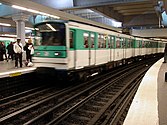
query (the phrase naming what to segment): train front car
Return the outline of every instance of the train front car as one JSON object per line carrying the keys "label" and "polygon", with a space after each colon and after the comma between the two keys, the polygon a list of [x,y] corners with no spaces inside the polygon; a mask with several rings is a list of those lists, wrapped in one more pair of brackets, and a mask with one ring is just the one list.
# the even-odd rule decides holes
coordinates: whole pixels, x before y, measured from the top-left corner
{"label": "train front car", "polygon": [[51,77],[56,78],[60,78],[65,79],[63,78],[67,76],[67,67],[68,62],[67,55],[66,32],[66,26],[65,22],[64,22],[46,21],[48,22],[43,22],[35,25],[35,35],[34,44],[35,52],[33,58],[33,62],[35,67],[37,67],[37,73],[40,74],[41,77],[43,77],[43,75],[49,75],[50,79]]}

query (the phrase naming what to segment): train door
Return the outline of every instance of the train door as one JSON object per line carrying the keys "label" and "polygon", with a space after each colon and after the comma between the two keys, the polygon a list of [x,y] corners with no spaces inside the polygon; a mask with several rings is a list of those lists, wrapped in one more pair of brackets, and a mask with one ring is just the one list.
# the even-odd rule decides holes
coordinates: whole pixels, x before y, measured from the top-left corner
{"label": "train door", "polygon": [[75,34],[76,34],[75,30],[70,29],[72,30],[70,30],[69,39],[69,51],[68,55],[69,61],[69,68],[72,68],[76,66],[76,59],[75,46]]}
{"label": "train door", "polygon": [[121,38],[122,45],[123,55],[123,59],[127,58],[126,57],[126,43],[125,38]]}
{"label": "train door", "polygon": [[128,58],[132,57],[132,53],[131,44],[131,39],[129,38],[125,38],[126,46],[126,58]]}
{"label": "train door", "polygon": [[113,60],[112,59],[112,55],[111,44],[111,38],[113,37],[109,36],[108,37],[108,42],[109,54],[109,61]]}
{"label": "train door", "polygon": [[135,49],[136,47],[135,46],[136,40],[134,39],[132,39],[131,44],[132,52],[132,56],[135,57],[136,55]]}
{"label": "train door", "polygon": [[84,41],[85,55],[86,53],[85,58],[86,56],[85,62],[85,66],[88,65],[94,65],[95,63],[95,57],[96,57],[95,53],[96,55],[95,50],[95,33],[91,32],[84,32]]}
{"label": "train door", "polygon": [[142,41],[141,40],[137,41],[139,42],[139,55],[141,55],[142,45]]}
{"label": "train door", "polygon": [[115,50],[114,45],[115,37],[113,36],[109,36],[108,39],[108,47],[110,50],[110,55],[109,53],[110,57],[110,61],[113,61],[115,58],[115,53],[114,55],[115,51],[114,53]]}
{"label": "train door", "polygon": [[95,56],[96,57],[95,53],[96,55],[95,48],[95,33],[91,32],[89,34],[89,65],[94,65],[95,63],[95,58],[96,60]]}

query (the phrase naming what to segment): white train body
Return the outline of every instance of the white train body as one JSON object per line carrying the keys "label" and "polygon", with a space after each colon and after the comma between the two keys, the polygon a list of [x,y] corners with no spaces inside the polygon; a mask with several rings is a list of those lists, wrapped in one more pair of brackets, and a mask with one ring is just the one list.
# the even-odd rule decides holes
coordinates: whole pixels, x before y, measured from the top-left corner
{"label": "white train body", "polygon": [[[46,67],[53,68],[58,71],[64,71],[68,74],[73,73],[79,73],[80,78],[86,75],[84,74],[89,74],[89,76],[104,69],[108,69],[120,65],[127,64],[135,60],[139,60],[149,55],[153,55],[159,53],[163,53],[164,49],[164,43],[157,41],[155,41],[148,39],[139,38],[117,32],[111,31],[111,30],[100,27],[93,26],[86,24],[70,21],[63,22],[47,21],[49,22],[44,22],[36,25],[36,28],[40,28],[37,30],[38,34],[35,40],[36,44],[35,49],[35,53],[33,59],[34,65],[39,68]],[[53,36],[55,39],[50,40]]]}

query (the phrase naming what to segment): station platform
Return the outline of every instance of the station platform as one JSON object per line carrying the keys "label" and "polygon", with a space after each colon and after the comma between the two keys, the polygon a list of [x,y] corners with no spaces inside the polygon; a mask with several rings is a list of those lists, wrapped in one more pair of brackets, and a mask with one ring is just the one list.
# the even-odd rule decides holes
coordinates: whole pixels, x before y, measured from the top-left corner
{"label": "station platform", "polygon": [[167,63],[163,63],[163,60],[165,59],[162,58],[153,65],[146,73],[141,83],[133,100],[127,115],[123,124],[124,125],[167,125],[167,82],[165,82],[165,72],[167,72]]}
{"label": "station platform", "polygon": [[23,63],[23,67],[21,68],[18,67],[16,70],[15,65],[15,61],[9,60],[8,63],[5,59],[4,61],[0,61],[0,78],[9,77],[17,76],[23,74],[29,73],[34,71],[36,68],[37,67],[31,66],[33,67],[28,67],[24,65],[24,60]]}

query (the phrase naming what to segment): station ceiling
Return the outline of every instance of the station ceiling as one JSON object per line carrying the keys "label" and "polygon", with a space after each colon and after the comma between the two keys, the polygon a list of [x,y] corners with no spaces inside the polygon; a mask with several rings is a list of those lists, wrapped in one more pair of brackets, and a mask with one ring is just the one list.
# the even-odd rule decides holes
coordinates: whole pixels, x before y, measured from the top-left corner
{"label": "station ceiling", "polygon": [[[54,15],[54,14],[60,17],[60,19],[75,19],[80,21],[83,22],[88,21],[85,19],[93,20],[88,22],[90,23],[94,23],[94,21],[101,23],[105,23],[110,25],[111,21],[108,19],[113,19],[118,22],[122,22],[122,27],[120,28],[137,28],[142,29],[153,28],[157,28],[161,26],[163,19],[161,13],[166,10],[166,6],[167,0],[83,0],[63,0],[59,1],[53,0],[0,0],[1,3],[5,4],[5,6],[0,6],[1,13],[0,14],[0,21],[3,22],[9,22],[13,25],[15,25],[15,23],[12,19],[12,15],[13,16],[18,13],[22,13],[22,12],[28,15],[34,16],[35,14],[30,13],[12,8],[11,5],[16,5],[21,6],[27,8],[38,10],[40,12],[50,13],[50,14]],[[32,23],[28,22],[25,25],[31,27]],[[163,5],[161,3],[162,1]]]}
{"label": "station ceiling", "polygon": [[[165,9],[163,4],[161,3],[165,3],[165,1],[155,0],[90,0],[64,0],[61,2],[59,1],[55,2],[55,0],[50,0],[48,3],[48,0],[31,0],[31,1],[51,7],[57,9],[86,18],[97,21],[104,20],[104,18],[105,17],[110,18],[114,19],[120,22],[122,22],[122,26],[126,28],[137,27],[137,28],[146,27],[146,28],[159,27],[160,23],[160,21],[164,21],[162,19],[161,12]],[[85,11],[85,9],[89,9],[93,11],[95,11],[93,12],[88,12],[90,11]],[[97,15],[95,12],[96,12],[100,14],[101,15]],[[101,17],[103,14],[104,17]]]}

